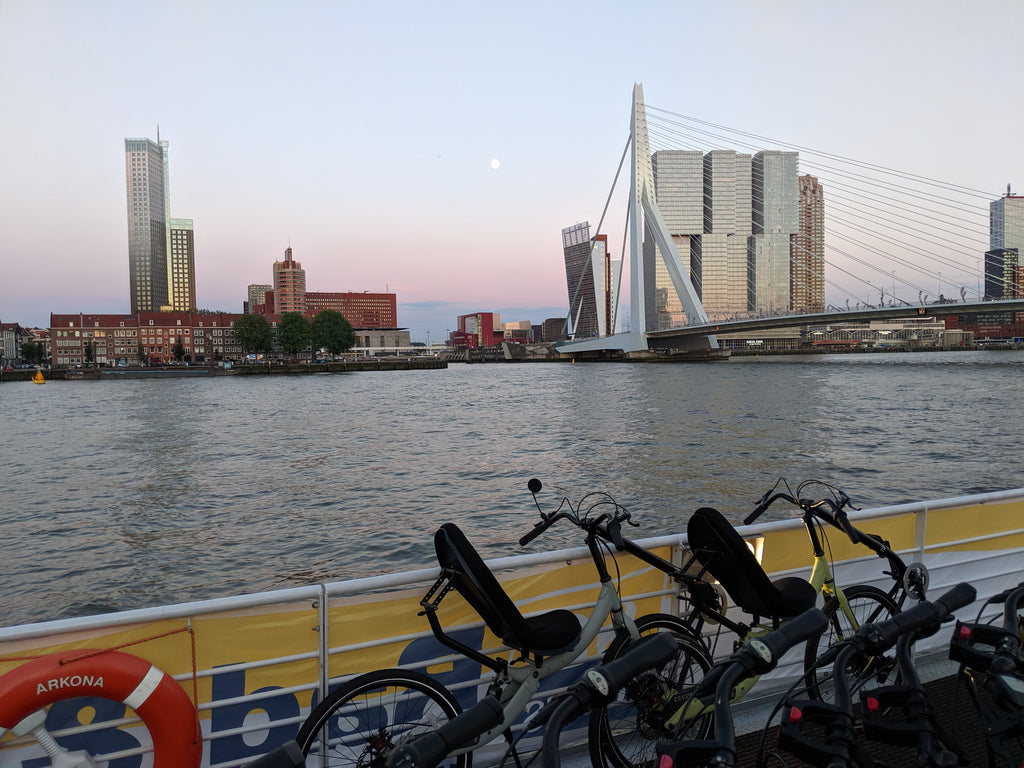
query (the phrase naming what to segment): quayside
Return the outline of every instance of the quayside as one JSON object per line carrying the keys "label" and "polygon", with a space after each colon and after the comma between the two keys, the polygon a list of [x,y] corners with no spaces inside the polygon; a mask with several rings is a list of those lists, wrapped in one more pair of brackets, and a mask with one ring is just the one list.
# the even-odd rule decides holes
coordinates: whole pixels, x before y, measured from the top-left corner
{"label": "quayside", "polygon": [[[202,765],[208,768],[235,767],[290,739],[330,681],[379,668],[403,666],[427,671],[468,699],[477,697],[487,684],[480,668],[436,643],[420,611],[419,600],[438,574],[435,568],[233,597],[20,626],[0,628],[0,678],[37,657],[76,649],[113,649],[141,658],[172,676],[197,707],[202,731]],[[885,537],[907,562],[922,561],[931,571],[929,594],[940,594],[957,582],[968,580],[977,588],[979,602],[962,613],[974,617],[982,599],[1021,582],[1024,545],[1024,488],[854,512],[849,515],[858,527]],[[488,561],[524,613],[563,607],[585,616],[596,593],[593,567],[585,547],[512,556]],[[122,703],[79,697],[50,707],[45,728],[88,748],[98,761],[106,751],[126,755],[147,751],[150,734]],[[811,559],[804,529],[798,519],[739,528],[773,578],[788,575],[808,576]],[[618,561],[623,597],[636,615],[654,612],[677,613],[677,598],[663,573],[622,556]],[[795,654],[751,691],[739,708],[740,726],[761,727],[778,693],[801,674],[802,660]],[[881,560],[837,534],[829,540],[841,584],[885,583]],[[443,620],[466,644],[493,649],[501,646],[456,594],[446,599]],[[16,736],[0,729],[0,765],[43,757],[43,752],[30,736]],[[681,533],[641,541],[669,559],[681,562],[687,539]],[[948,628],[919,646],[919,659],[940,669],[950,634]],[[579,678],[579,665],[548,681],[562,687]],[[503,748],[496,745],[477,753],[477,765],[488,765]],[[595,663],[610,638],[602,634],[584,662]],[[732,642],[719,642],[719,653],[727,652]],[[983,618],[1000,610],[992,605]],[[584,740],[585,732],[567,735]]]}

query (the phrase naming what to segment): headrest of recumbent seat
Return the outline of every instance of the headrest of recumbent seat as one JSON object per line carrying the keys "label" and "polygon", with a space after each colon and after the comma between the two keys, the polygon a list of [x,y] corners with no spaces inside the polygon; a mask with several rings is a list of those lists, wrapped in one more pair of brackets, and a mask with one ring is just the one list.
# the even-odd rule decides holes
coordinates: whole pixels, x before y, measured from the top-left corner
{"label": "headrest of recumbent seat", "polygon": [[816,594],[809,583],[802,579],[788,578],[775,583],[771,581],[744,540],[719,511],[709,507],[701,507],[690,517],[687,530],[689,546],[703,566],[718,580],[735,603],[747,613],[770,618],[795,615],[814,605]]}
{"label": "headrest of recumbent seat", "polygon": [[455,580],[456,589],[481,617],[493,633],[511,646],[521,650],[521,634],[525,620],[513,602],[461,530],[453,523],[445,523],[435,533],[434,542],[438,561],[442,568],[449,568],[459,573]]}

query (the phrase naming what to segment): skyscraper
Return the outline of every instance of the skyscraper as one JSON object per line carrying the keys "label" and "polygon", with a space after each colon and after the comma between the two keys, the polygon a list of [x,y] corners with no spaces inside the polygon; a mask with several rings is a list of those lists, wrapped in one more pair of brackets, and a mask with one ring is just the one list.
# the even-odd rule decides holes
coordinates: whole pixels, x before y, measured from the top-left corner
{"label": "skyscraper", "polygon": [[823,188],[818,179],[810,175],[801,175],[799,179],[799,231],[793,240],[793,251],[791,257],[791,310],[802,313],[823,312],[825,307],[824,296],[824,199]]}
{"label": "skyscraper", "polygon": [[193,220],[170,218],[169,223],[168,281],[168,300],[166,304],[173,311],[196,311],[195,268],[195,260],[193,232]]}
{"label": "skyscraper", "polygon": [[752,219],[752,234],[749,252],[749,261],[752,273],[750,283],[750,306],[752,310],[771,313],[789,311],[791,304],[790,288],[792,239],[799,231],[799,191],[797,177],[798,153],[773,150],[757,152],[753,157],[751,167]]}
{"label": "skyscraper", "polygon": [[[701,151],[663,150],[654,153],[651,158],[655,189],[655,198],[681,262],[679,266],[682,274],[688,274],[699,292],[700,271],[694,272],[695,254],[699,253],[701,235],[703,231],[704,190],[702,156]],[[683,309],[660,251],[655,242],[649,226],[645,224],[644,243],[644,286],[647,329],[654,330],[677,327],[685,321]]]}
{"label": "skyscraper", "polygon": [[1024,197],[1012,195],[1008,184],[1006,195],[990,204],[990,250],[985,253],[984,266],[985,298],[994,299],[1024,298],[1024,266],[1020,257],[1024,249]]}
{"label": "skyscraper", "polygon": [[[247,299],[246,312],[250,313],[253,312],[255,307],[267,305],[267,292],[273,293],[274,285],[260,284],[249,284],[247,290]],[[272,311],[272,307],[268,309]]]}
{"label": "skyscraper", "polygon": [[[591,258],[592,246],[588,221],[562,229],[563,250],[569,303],[569,331],[577,339],[595,336],[599,333],[596,295],[595,290],[595,272]],[[604,270],[601,266],[602,278]]]}
{"label": "skyscraper", "polygon": [[[723,319],[750,311],[777,312],[791,309],[793,278],[792,254],[800,227],[800,189],[797,178],[798,153],[769,150],[750,155],[728,150],[707,151],[656,151],[651,157],[657,205],[678,253],[708,317]],[[685,322],[682,307],[645,219],[643,252],[646,325],[649,330],[676,327]],[[823,307],[823,259],[819,258],[816,268],[817,283],[805,280],[801,289],[816,293]],[[820,210],[817,244],[822,244]]]}
{"label": "skyscraper", "polygon": [[169,189],[167,175],[167,141],[157,143],[145,138],[125,139],[130,294],[132,315],[142,311],[159,311],[168,301],[168,264],[167,260],[169,237]]}
{"label": "skyscraper", "polygon": [[291,246],[285,250],[285,257],[283,261],[275,261],[273,267],[274,291],[274,313],[279,314],[287,312],[297,312],[304,315],[306,309],[306,287],[305,272],[299,262],[293,260]]}
{"label": "skyscraper", "polygon": [[752,231],[751,155],[730,150],[713,150],[703,156],[704,208],[704,234],[701,239],[701,248],[696,257],[699,261],[701,277],[700,290],[701,302],[709,318],[721,318],[746,311],[751,307],[752,291],[748,260],[748,244]]}
{"label": "skyscraper", "polygon": [[190,311],[196,308],[193,224],[192,219],[172,219],[170,213],[168,143],[158,137],[157,143],[145,138],[125,138],[127,208],[129,243],[129,274],[132,315],[142,311]]}

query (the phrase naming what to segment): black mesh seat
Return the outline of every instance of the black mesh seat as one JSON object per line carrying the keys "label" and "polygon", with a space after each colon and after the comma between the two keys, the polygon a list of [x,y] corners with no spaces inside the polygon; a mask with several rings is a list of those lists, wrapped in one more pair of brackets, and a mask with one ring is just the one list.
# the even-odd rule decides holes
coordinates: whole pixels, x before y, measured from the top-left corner
{"label": "black mesh seat", "polygon": [[815,605],[817,593],[809,582],[798,577],[788,577],[771,581],[746,543],[721,513],[711,507],[702,507],[693,514],[688,523],[688,543],[698,560],[724,588],[730,597],[742,610],[755,616],[776,619],[794,617]]}
{"label": "black mesh seat", "polygon": [[439,563],[443,569],[451,571],[454,587],[479,614],[491,631],[509,647],[526,655],[552,655],[570,650],[581,637],[580,620],[570,611],[559,609],[528,618],[523,616],[463,533],[454,523],[446,523],[439,528],[434,537],[435,549]]}

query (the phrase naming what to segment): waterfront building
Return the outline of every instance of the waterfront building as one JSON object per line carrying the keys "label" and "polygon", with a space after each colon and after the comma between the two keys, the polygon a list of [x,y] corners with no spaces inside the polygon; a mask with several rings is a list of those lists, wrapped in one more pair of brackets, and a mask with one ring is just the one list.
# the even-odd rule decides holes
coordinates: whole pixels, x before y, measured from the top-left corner
{"label": "waterfront building", "polygon": [[274,293],[274,303],[273,312],[278,315],[288,312],[297,312],[304,315],[306,311],[306,276],[301,264],[292,258],[292,248],[288,247],[285,251],[285,257],[283,261],[275,261],[273,267]]}
{"label": "waterfront building", "polygon": [[788,311],[791,305],[790,285],[792,240],[799,231],[799,195],[797,165],[798,153],[772,150],[757,152],[752,158],[751,169],[752,233],[749,252],[749,263],[752,273],[748,284],[751,290],[750,307],[753,311],[769,314],[776,314]]}
{"label": "waterfront building", "polygon": [[582,222],[562,229],[563,253],[567,285],[569,313],[569,334],[571,338],[582,338],[595,336],[599,334],[594,260],[592,256],[593,246],[591,239],[589,222]]}
{"label": "waterfront building", "polygon": [[567,338],[564,332],[566,322],[565,318],[548,318],[543,321],[540,327],[540,336],[537,338],[542,342],[556,342]]}
{"label": "waterfront building", "polygon": [[1020,260],[1020,248],[1000,248],[987,251],[984,255],[984,299],[1013,299],[1024,298],[1024,267]]}
{"label": "waterfront building", "polygon": [[456,349],[484,348],[495,346],[504,339],[500,330],[500,319],[498,314],[489,312],[478,312],[457,317],[457,329],[450,334],[449,345]]}
{"label": "waterfront building", "polygon": [[531,343],[535,340],[534,331],[534,325],[528,320],[506,322],[501,324],[502,338],[505,341],[511,341],[517,343]]}
{"label": "waterfront building", "polygon": [[125,151],[129,248],[130,305],[132,313],[157,310],[168,303],[167,259],[169,238],[168,226],[169,222],[168,144],[165,140],[154,142],[146,138],[127,138],[125,142]]}
{"label": "waterfront building", "polygon": [[1020,255],[1024,250],[1024,196],[1012,195],[1008,186],[1006,195],[990,204],[990,250],[984,254],[984,290],[986,299],[1007,299],[1024,297],[1024,279]]}
{"label": "waterfront building", "polygon": [[798,215],[798,231],[793,240],[790,274],[791,296],[791,310],[800,313],[819,313],[825,310],[824,291],[824,198],[823,187],[816,177],[802,174],[798,179],[799,192]]}
{"label": "waterfront building", "polygon": [[705,154],[703,160],[704,204],[704,232],[696,258],[699,263],[701,302],[710,319],[723,319],[747,312],[752,307],[753,293],[749,271],[748,256],[749,241],[752,234],[752,159],[750,155],[728,150],[714,150]]}
{"label": "waterfront building", "polygon": [[1011,248],[1024,249],[1024,196],[1012,195],[1008,185],[1007,194],[999,199],[990,203],[990,250]]}
{"label": "waterfront building", "polygon": [[[704,231],[704,183],[703,156],[700,151],[664,150],[653,153],[651,160],[657,204],[676,250],[681,273],[690,275],[699,296],[701,287],[700,239]],[[645,220],[643,263],[644,294],[646,315],[645,322],[647,329],[654,330],[676,327],[685,323],[685,315],[665,262],[655,241],[649,225]]]}
{"label": "waterfront building", "polygon": [[[267,294],[270,293],[272,302],[273,286],[265,284],[250,284],[247,289],[247,301],[245,307],[245,313],[253,313],[266,314],[266,307],[268,303]],[[263,307],[263,310],[257,310],[256,307]]]}
{"label": "waterfront building", "polygon": [[166,311],[178,311],[187,312],[196,310],[195,257],[193,232],[194,228],[192,219],[170,218],[169,223],[168,281],[168,302],[162,309]]}
{"label": "waterfront building", "polygon": [[100,366],[166,363],[175,360],[175,348],[181,344],[183,362],[202,363],[241,359],[243,351],[233,335],[232,324],[242,315],[230,313],[144,312],[132,315],[76,314],[51,314],[49,334],[51,365],[70,366],[94,364]]}
{"label": "waterfront building", "polygon": [[330,309],[338,312],[344,316],[355,329],[395,329],[397,325],[397,296],[393,293],[349,292],[305,292],[306,315],[311,318],[323,310]]}
{"label": "waterfront building", "polygon": [[19,325],[16,323],[4,323],[0,322],[0,368],[9,365],[13,365],[20,359],[20,352],[19,343],[21,334]]}
{"label": "waterfront building", "polygon": [[159,140],[155,142],[147,138],[125,138],[126,187],[129,248],[130,307],[133,314],[143,311],[190,311],[196,308],[196,298],[193,227],[192,219],[173,219],[170,214],[168,142]]}

